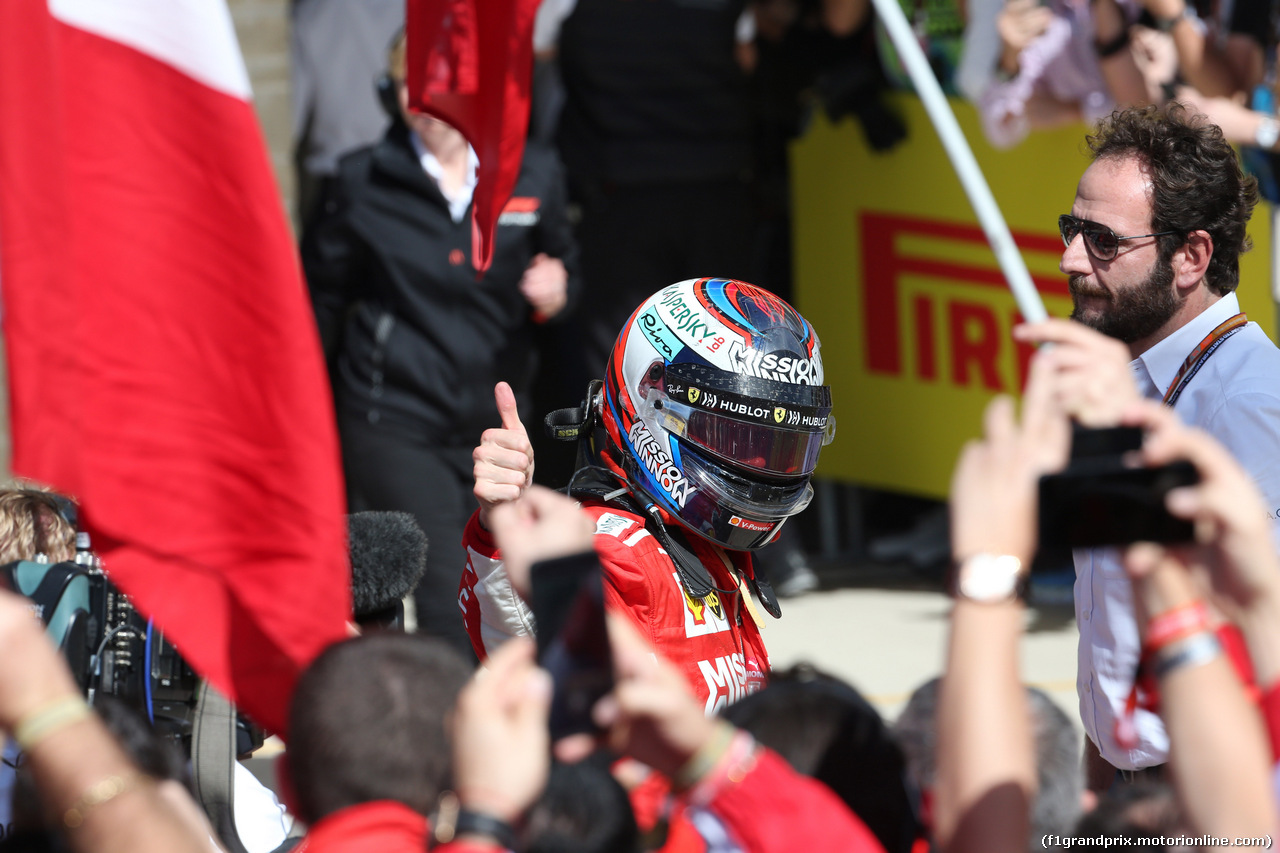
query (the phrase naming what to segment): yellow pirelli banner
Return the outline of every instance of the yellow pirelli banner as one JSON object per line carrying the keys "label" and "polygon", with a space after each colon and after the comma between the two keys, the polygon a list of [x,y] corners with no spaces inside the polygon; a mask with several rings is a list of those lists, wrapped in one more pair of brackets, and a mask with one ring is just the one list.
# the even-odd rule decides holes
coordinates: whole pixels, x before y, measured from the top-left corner
{"label": "yellow pirelli banner", "polygon": [[[946,497],[952,467],[964,442],[980,433],[981,412],[996,393],[1019,393],[1032,350],[1013,341],[1009,330],[1021,319],[998,265],[937,136],[917,97],[901,94],[894,102],[909,127],[908,139],[887,153],[871,152],[853,120],[834,126],[819,120],[792,151],[797,305],[818,329],[827,381],[832,386],[838,430],[835,442],[823,451],[819,471],[825,477],[925,496]],[[1089,162],[1083,125],[1035,134],[1013,150],[999,151],[986,144],[973,106],[953,98],[951,104],[1051,315],[1067,317],[1072,310],[1065,277],[1057,270],[1062,247],[1056,217],[1070,211],[1077,181]],[[1242,259],[1241,308],[1274,338],[1274,311],[1269,294],[1269,210],[1260,205],[1249,230],[1255,247]]]}

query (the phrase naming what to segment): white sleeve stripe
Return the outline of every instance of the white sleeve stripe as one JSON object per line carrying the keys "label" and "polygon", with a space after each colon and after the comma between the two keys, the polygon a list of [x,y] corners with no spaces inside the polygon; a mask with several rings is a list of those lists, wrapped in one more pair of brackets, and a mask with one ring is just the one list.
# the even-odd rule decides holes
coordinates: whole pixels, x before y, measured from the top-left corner
{"label": "white sleeve stripe", "polygon": [[645,538],[651,535],[647,530],[642,528],[624,540],[624,544],[630,547],[633,547]]}
{"label": "white sleeve stripe", "polygon": [[535,626],[532,611],[516,592],[506,572],[504,562],[486,556],[468,547],[468,562],[477,578],[473,591],[480,616],[481,639],[486,653],[491,654],[504,642],[516,636],[535,636]]}

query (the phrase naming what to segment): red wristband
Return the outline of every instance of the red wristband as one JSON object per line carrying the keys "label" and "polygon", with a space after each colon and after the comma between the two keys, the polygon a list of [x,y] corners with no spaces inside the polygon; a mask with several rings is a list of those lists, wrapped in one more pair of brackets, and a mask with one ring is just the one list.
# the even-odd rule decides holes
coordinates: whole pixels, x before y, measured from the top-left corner
{"label": "red wristband", "polygon": [[758,747],[753,738],[746,732],[740,730],[735,732],[729,746],[711,769],[689,790],[683,793],[682,797],[689,804],[704,807],[717,797],[721,791],[731,785],[737,785],[754,769],[758,755]]}
{"label": "red wristband", "polygon": [[1195,601],[1152,617],[1148,622],[1145,649],[1149,655],[1171,644],[1194,634],[1209,630],[1209,613],[1202,601]]}

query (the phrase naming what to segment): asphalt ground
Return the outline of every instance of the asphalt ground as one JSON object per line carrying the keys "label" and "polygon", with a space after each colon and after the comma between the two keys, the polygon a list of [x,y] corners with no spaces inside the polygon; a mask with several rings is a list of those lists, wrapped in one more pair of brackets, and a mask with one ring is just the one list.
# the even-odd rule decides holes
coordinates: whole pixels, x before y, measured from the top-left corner
{"label": "asphalt ground", "polygon": [[[925,577],[917,570],[904,566],[864,564],[856,566],[817,565],[822,589],[782,601],[782,618],[774,620],[765,615],[765,639],[775,671],[803,661],[852,684],[890,721],[894,720],[915,688],[943,671],[950,601],[937,574]],[[1070,577],[1034,578],[1021,654],[1023,681],[1047,692],[1075,722],[1079,718],[1075,688],[1077,634],[1070,599]]]}

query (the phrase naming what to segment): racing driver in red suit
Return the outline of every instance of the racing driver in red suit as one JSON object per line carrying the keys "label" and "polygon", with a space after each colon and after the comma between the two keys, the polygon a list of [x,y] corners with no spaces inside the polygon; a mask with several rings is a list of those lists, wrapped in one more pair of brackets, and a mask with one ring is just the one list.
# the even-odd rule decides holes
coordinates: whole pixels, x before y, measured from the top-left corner
{"label": "racing driver in red suit", "polygon": [[[760,608],[779,617],[778,601],[765,580],[755,577],[749,552],[772,542],[788,518],[806,508],[813,494],[810,482],[821,449],[834,435],[830,390],[824,383],[818,339],[812,326],[785,302],[766,290],[733,279],[696,279],[673,284],[646,300],[633,314],[615,344],[603,382],[593,382],[583,409],[554,413],[547,422],[562,437],[578,437],[581,464],[568,490],[595,522],[594,545],[603,567],[607,608],[626,613],[658,651],[681,668],[710,715],[764,685],[769,664],[758,621]],[[499,503],[517,499],[532,480],[533,454],[508,389],[500,383],[495,393],[504,426],[486,431],[475,453],[475,492],[481,506],[463,535],[469,559],[460,586],[460,604],[473,645],[482,659],[508,637],[534,634],[531,613],[510,582],[486,525],[489,510]]]}

